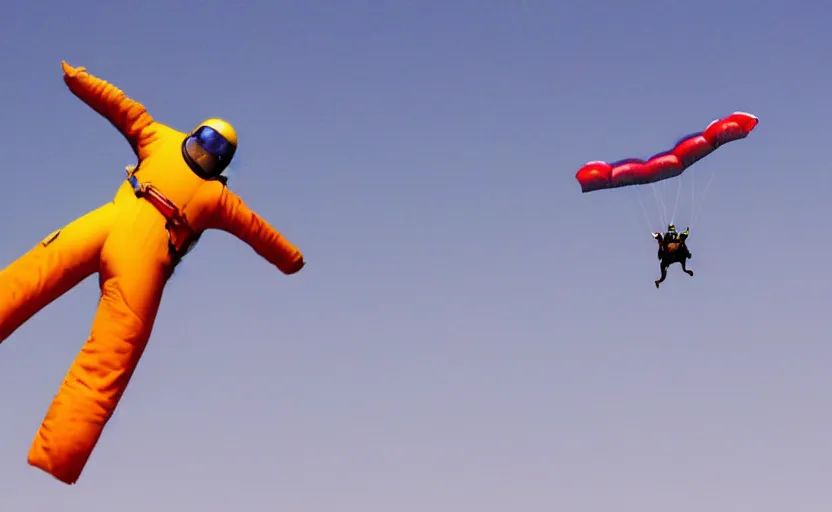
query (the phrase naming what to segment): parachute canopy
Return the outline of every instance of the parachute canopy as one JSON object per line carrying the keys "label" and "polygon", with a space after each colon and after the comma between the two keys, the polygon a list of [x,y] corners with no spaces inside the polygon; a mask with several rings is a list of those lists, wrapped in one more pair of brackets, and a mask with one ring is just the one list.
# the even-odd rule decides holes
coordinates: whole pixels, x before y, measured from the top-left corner
{"label": "parachute canopy", "polygon": [[680,139],[672,149],[653,156],[646,161],[638,159],[627,159],[612,163],[597,161],[588,162],[577,172],[576,177],[584,193],[603,189],[651,183],[679,176],[686,169],[724,144],[747,137],[758,123],[758,118],[748,113],[736,112],[726,117],[711,122],[705,130]]}

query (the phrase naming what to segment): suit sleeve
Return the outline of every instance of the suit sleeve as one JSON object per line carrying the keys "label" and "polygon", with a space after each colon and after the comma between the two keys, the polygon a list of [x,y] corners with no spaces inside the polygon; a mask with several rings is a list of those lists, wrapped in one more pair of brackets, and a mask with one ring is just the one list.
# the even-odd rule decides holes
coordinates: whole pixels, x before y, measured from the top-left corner
{"label": "suit sleeve", "polygon": [[152,140],[155,130],[150,129],[155,121],[142,104],[128,97],[122,90],[107,82],[88,73],[84,67],[75,68],[63,61],[64,80],[71,92],[117,128],[127,140],[137,155],[142,158],[147,147]]}
{"label": "suit sleeve", "polygon": [[219,203],[219,208],[214,215],[212,228],[226,231],[250,246],[258,254],[275,266],[286,275],[293,274],[301,270],[305,264],[304,258],[299,249],[290,242],[267,222],[245,204],[241,198],[224,187]]}

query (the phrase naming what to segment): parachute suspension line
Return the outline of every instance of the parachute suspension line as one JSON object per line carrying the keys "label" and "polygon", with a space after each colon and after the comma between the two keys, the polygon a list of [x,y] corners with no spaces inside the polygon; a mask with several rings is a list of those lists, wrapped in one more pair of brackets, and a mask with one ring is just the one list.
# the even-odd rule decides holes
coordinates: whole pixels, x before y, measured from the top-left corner
{"label": "parachute suspension line", "polygon": [[695,211],[695,207],[696,177],[696,169],[694,168],[690,170],[691,176],[691,194],[690,213],[691,219],[694,215]]}
{"label": "parachute suspension line", "polygon": [[[644,226],[641,221],[640,216],[637,210],[640,209],[644,218],[647,228],[652,231],[652,226],[640,196],[638,189],[640,187],[632,187],[631,194],[633,194],[634,200],[633,204],[630,206],[634,209],[631,211],[633,215],[633,219],[639,230],[644,229]],[[635,206],[637,202],[638,206]]]}
{"label": "parachute suspension line", "polygon": [[667,194],[667,181],[662,179],[661,184],[661,190],[659,193],[659,197],[661,201],[662,205],[662,210],[665,224],[669,222],[668,213],[666,205],[665,198]]}
{"label": "parachute suspension line", "polygon": [[675,222],[675,218],[677,211],[681,195],[682,186],[683,180],[683,175],[680,175],[677,181],[677,191],[672,214],[670,220],[671,223]]}
{"label": "parachute suspension line", "polygon": [[666,194],[667,184],[666,180],[662,180],[662,190],[659,195],[659,199],[661,203],[662,212],[664,221],[663,224],[665,227],[670,221],[668,214],[668,208],[665,199]]}
{"label": "parachute suspension line", "polygon": [[655,184],[652,183],[649,185],[653,195],[655,208],[657,213],[659,223],[661,224],[663,221],[661,210],[660,203]]}
{"label": "parachute suspension line", "polygon": [[639,206],[643,215],[648,229],[652,232],[653,230],[653,225],[651,221],[640,192],[640,187],[633,187],[633,191],[638,201]]}
{"label": "parachute suspension line", "polygon": [[705,199],[710,188],[716,176],[716,168],[711,173],[710,177],[706,185],[704,190],[701,195],[700,203],[692,220],[691,227],[694,227],[698,220],[699,216],[703,210],[704,206]]}
{"label": "parachute suspension line", "polygon": [[666,219],[666,214],[663,201],[656,187],[655,183],[651,183],[650,186],[654,196],[654,198],[659,215],[659,220],[663,226],[667,224]]}
{"label": "parachute suspension line", "polygon": [[[634,220],[638,228],[641,229],[642,226],[641,226],[637,212],[634,210],[632,210],[633,216],[634,216]],[[633,206],[635,205],[630,205]]]}

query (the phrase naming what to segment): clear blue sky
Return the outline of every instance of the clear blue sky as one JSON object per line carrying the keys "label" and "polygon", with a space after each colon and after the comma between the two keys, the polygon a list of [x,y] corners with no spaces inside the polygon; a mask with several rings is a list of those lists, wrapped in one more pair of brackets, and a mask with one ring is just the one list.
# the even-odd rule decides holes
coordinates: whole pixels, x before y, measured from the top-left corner
{"label": "clear blue sky", "polygon": [[[7,511],[112,511],[563,512],[827,511],[832,499],[831,351],[826,314],[830,311],[828,123],[832,44],[829,7],[821,1],[549,1],[537,0],[375,1],[181,2],[126,2],[20,2],[0,19],[2,106],[2,265],[12,261],[52,230],[111,199],[134,155],[115,129],[69,93],[61,80],[61,58],[117,84],[165,123],[186,131],[206,117],[224,116],[238,126],[242,146],[232,188],[304,250],[310,263],[299,276],[285,277],[240,242],[222,233],[209,233],[169,285],[151,342],[133,381],[78,485],[69,488],[25,464],[29,445],[59,384],[88,333],[99,291],[92,278],[49,307],[0,345],[0,509]],[[694,279],[674,267],[661,291],[652,287],[659,270],[649,229],[660,227],[649,187],[643,195],[654,225],[646,225],[631,189],[582,195],[573,175],[586,160],[647,156],[734,110],[753,112],[762,121],[749,138],[724,147],[696,166],[697,195],[712,174],[716,176],[690,240]],[[682,201],[677,225],[690,223]]]}

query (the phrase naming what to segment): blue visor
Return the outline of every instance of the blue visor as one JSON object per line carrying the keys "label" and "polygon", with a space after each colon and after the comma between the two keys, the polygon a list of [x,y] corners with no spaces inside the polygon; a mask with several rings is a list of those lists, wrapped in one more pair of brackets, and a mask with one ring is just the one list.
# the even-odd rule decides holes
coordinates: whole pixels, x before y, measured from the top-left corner
{"label": "blue visor", "polygon": [[203,126],[194,134],[197,140],[198,144],[210,154],[215,157],[221,160],[230,159],[236,149],[227,139],[218,132],[212,128],[207,126]]}
{"label": "blue visor", "polygon": [[235,153],[236,147],[227,140],[222,134],[210,127],[204,126],[185,139],[184,149],[192,163],[192,169],[195,164],[199,169],[193,169],[205,179],[213,179],[220,175],[227,167]]}

